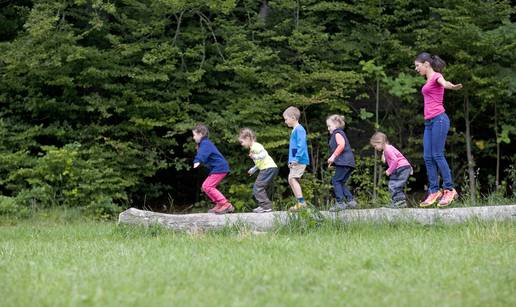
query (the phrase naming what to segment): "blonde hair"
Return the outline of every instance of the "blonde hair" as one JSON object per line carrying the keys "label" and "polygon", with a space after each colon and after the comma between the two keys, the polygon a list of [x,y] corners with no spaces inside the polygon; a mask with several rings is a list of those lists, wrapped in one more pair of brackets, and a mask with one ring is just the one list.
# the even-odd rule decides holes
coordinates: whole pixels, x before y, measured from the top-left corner
{"label": "blonde hair", "polygon": [[198,134],[203,135],[201,136],[205,137],[209,135],[209,130],[207,126],[201,123],[199,123],[191,130]]}
{"label": "blonde hair", "polygon": [[242,128],[239,133],[239,139],[244,139],[248,138],[252,140],[252,141],[256,141],[256,135],[253,130],[252,130],[249,128]]}
{"label": "blonde hair", "polygon": [[342,115],[341,115],[334,114],[327,117],[327,121],[330,121],[336,124],[338,126],[336,127],[343,128],[345,125],[345,117]]}
{"label": "blonde hair", "polygon": [[283,116],[288,117],[292,117],[296,119],[297,120],[299,120],[301,115],[300,111],[297,107],[291,106],[290,106],[283,112]]}
{"label": "blonde hair", "polygon": [[386,134],[385,134],[381,132],[376,132],[370,139],[370,143],[371,145],[376,144],[380,144],[384,145],[385,144],[389,144],[388,138],[387,138]]}

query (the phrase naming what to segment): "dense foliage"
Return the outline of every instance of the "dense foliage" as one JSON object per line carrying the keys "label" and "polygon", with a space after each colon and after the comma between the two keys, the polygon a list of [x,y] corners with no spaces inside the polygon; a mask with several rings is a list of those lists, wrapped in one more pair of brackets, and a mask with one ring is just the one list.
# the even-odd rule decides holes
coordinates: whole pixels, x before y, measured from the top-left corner
{"label": "dense foliage", "polygon": [[[202,205],[206,200],[198,193],[204,172],[190,169],[195,147],[190,130],[197,121],[210,125],[212,139],[229,161],[232,172],[222,188],[239,208],[250,204],[252,179],[244,173],[252,163],[235,138],[240,127],[250,127],[257,131],[259,140],[282,167],[276,195],[286,200],[290,194],[285,179],[289,132],[280,115],[288,105],[296,105],[304,112],[301,121],[308,131],[312,164],[304,182],[306,193],[313,203],[320,204],[331,198],[329,179],[330,173],[325,164],[328,154],[325,117],[333,113],[345,114],[347,121],[347,131],[358,161],[351,185],[362,201],[386,197],[385,178],[376,167],[375,156],[367,142],[375,129],[386,132],[393,144],[402,150],[416,166],[416,173],[410,186],[414,192],[423,192],[426,178],[422,156],[422,99],[419,90],[424,81],[413,69],[413,60],[421,50],[438,54],[449,63],[444,73],[447,79],[464,85],[464,90],[446,94],[446,107],[453,123],[446,148],[456,183],[462,194],[496,193],[513,196],[516,172],[514,91],[516,87],[516,29],[511,1],[482,1],[478,0],[432,1],[397,0],[393,1],[247,0],[112,0],[0,1],[0,188],[3,195],[17,200],[2,202],[3,206],[39,206],[56,205],[79,206],[109,213],[112,204],[148,206],[158,210],[169,210],[191,204]],[[377,181],[381,185],[377,192],[373,190]]]}

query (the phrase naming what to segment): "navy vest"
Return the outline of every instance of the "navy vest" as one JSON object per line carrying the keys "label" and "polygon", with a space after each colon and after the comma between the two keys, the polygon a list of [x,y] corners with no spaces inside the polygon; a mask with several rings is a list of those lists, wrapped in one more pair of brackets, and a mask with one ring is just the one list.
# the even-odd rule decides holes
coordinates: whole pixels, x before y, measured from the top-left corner
{"label": "navy vest", "polygon": [[338,166],[342,166],[355,167],[355,161],[353,153],[348,139],[345,133],[341,128],[338,128],[333,131],[329,143],[330,150],[330,154],[334,154],[333,153],[337,147],[336,136],[337,133],[341,134],[345,141],[345,145],[344,150],[334,159],[334,164]]}

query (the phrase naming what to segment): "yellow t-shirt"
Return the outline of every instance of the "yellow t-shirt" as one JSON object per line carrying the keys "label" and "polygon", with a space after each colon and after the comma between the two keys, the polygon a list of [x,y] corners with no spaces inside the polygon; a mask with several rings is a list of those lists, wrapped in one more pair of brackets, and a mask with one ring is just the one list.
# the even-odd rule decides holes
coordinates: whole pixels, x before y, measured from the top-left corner
{"label": "yellow t-shirt", "polygon": [[256,167],[260,170],[266,169],[269,168],[277,167],[277,166],[274,161],[270,156],[265,149],[261,144],[257,142],[253,142],[253,144],[250,149],[250,153],[252,154],[252,157]]}

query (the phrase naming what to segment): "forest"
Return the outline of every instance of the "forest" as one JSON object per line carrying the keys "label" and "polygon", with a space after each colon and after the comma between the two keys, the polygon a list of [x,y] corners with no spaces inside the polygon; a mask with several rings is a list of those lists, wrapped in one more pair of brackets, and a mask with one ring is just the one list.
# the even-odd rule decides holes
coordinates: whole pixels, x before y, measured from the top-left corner
{"label": "forest", "polygon": [[315,206],[324,206],[333,199],[327,162],[329,154],[326,118],[333,113],[346,116],[346,131],[358,165],[348,183],[362,208],[378,207],[389,200],[384,164],[368,142],[374,131],[383,131],[415,167],[406,192],[415,203],[424,197],[427,182],[423,153],[423,98],[420,91],[425,79],[414,70],[414,58],[423,51],[438,55],[447,63],[443,73],[447,80],[464,85],[462,90],[445,92],[445,109],[452,123],[446,144],[446,154],[461,200],[471,205],[516,198],[516,164],[515,137],[516,43],[515,8],[510,1],[450,0],[373,0],[335,1],[313,0],[21,0],[0,2],[0,214],[56,206],[83,208],[100,215],[112,215],[129,206],[167,212],[188,212],[207,209],[208,200],[199,189],[207,171],[191,168],[196,149],[191,130],[200,121],[210,127],[210,137],[229,163],[231,171],[220,187],[240,212],[253,208],[252,189],[254,178],[246,175],[253,162],[238,141],[239,129],[250,127],[281,169],[275,187],[275,207],[282,209],[294,200],[287,183],[289,130],[281,114],[290,105],[302,110],[301,123],[307,130],[311,163],[302,181],[306,199]]}

